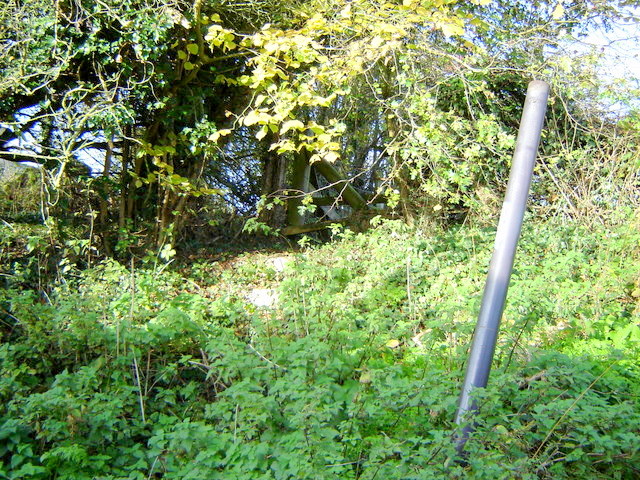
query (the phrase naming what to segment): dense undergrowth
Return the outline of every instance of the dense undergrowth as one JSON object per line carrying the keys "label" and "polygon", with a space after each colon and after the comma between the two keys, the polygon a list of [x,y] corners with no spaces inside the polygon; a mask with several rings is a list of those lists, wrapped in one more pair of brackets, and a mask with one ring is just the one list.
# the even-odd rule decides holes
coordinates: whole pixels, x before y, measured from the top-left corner
{"label": "dense undergrowth", "polygon": [[[493,479],[636,478],[640,475],[640,345],[639,322],[640,234],[633,221],[611,228],[528,222],[523,232],[489,388],[481,393],[479,423],[468,444],[468,465],[452,462],[455,409],[494,235],[492,230],[465,228],[433,236],[390,221],[365,234],[338,232],[331,243],[287,255],[283,272],[264,254],[244,255],[224,264],[203,261],[184,268],[126,265],[107,260],[82,271],[71,270],[50,293],[25,288],[18,270],[7,274],[1,295],[0,398],[0,479],[404,479],[455,478]],[[249,301],[252,288],[273,289],[279,295],[273,306],[259,307]]]}

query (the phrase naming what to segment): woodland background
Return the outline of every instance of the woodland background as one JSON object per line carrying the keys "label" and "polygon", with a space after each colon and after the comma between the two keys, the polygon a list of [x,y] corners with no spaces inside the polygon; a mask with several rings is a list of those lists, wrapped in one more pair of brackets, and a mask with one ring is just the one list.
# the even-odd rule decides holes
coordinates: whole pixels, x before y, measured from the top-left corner
{"label": "woodland background", "polygon": [[[0,217],[0,372],[0,478],[138,479],[163,478],[311,479],[438,478],[638,478],[640,437],[640,274],[638,78],[621,73],[639,51],[630,47],[620,59],[589,41],[608,32],[637,39],[637,1],[408,0],[387,2],[334,0],[272,2],[265,0],[7,0],[0,8]],[[490,387],[480,393],[480,423],[469,443],[469,465],[453,463],[453,418],[528,81],[547,80],[553,86]]]}

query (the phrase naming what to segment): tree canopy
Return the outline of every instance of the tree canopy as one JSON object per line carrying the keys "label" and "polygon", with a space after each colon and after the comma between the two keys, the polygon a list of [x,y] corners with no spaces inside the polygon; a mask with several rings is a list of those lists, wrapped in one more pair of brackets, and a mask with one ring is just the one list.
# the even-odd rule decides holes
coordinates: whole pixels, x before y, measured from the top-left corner
{"label": "tree canopy", "polygon": [[[549,157],[537,183],[539,205],[550,206],[559,196],[549,192],[560,184],[578,181],[569,165],[584,162],[593,152],[631,156],[638,128],[629,106],[624,127],[605,110],[604,79],[596,75],[597,51],[572,56],[565,53],[575,41],[596,27],[613,28],[618,20],[633,20],[635,1],[604,2],[409,0],[384,2],[335,0],[306,2],[141,0],[11,1],[0,7],[1,40],[0,91],[1,156],[10,161],[39,163],[45,173],[43,217],[74,202],[74,187],[87,191],[87,212],[97,218],[104,249],[109,252],[131,232],[142,232],[157,245],[172,244],[184,225],[203,207],[260,215],[259,220],[273,227],[303,223],[306,218],[335,220],[339,212],[363,211],[384,203],[384,212],[410,218],[425,213],[450,221],[486,207],[489,197],[502,190],[527,82],[534,77],[552,82],[555,97],[544,151]],[[578,199],[561,196],[577,210]],[[623,176],[631,163],[615,166]],[[614,139],[625,135],[623,152]]]}

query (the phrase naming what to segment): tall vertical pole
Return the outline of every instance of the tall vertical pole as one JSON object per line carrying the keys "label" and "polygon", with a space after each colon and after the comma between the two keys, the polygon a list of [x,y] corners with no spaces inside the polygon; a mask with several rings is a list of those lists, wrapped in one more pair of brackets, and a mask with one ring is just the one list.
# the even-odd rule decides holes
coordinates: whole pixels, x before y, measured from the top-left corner
{"label": "tall vertical pole", "polygon": [[462,453],[467,440],[473,429],[473,422],[469,422],[478,409],[476,403],[472,398],[473,389],[486,387],[496,344],[498,332],[512,270],[517,244],[520,234],[538,146],[545,115],[550,85],[541,81],[532,81],[528,87],[505,198],[497,230],[493,254],[490,264],[480,311],[473,339],[465,377],[460,397],[456,420],[458,425],[468,422],[456,438],[457,453]]}

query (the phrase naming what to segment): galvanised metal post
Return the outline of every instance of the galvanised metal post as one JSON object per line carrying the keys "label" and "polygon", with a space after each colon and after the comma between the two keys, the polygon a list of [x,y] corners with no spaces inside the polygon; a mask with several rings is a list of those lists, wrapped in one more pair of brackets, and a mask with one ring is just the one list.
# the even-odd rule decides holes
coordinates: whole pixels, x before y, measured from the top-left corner
{"label": "galvanised metal post", "polygon": [[473,429],[473,418],[478,407],[472,397],[473,389],[486,387],[496,344],[498,332],[512,270],[517,244],[520,234],[538,146],[545,115],[550,85],[542,81],[532,81],[528,87],[505,198],[497,230],[493,255],[491,260],[480,311],[473,339],[455,421],[458,425],[467,424],[457,435],[456,444],[458,453],[462,454],[466,442]]}

